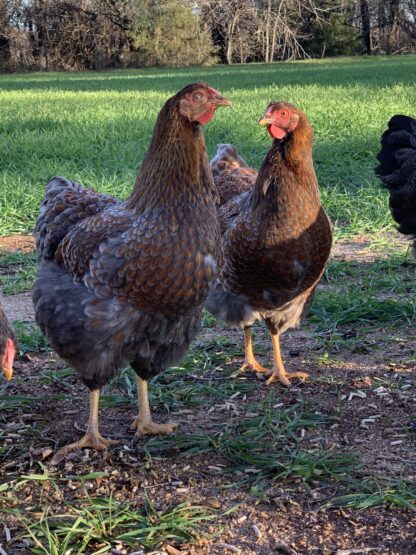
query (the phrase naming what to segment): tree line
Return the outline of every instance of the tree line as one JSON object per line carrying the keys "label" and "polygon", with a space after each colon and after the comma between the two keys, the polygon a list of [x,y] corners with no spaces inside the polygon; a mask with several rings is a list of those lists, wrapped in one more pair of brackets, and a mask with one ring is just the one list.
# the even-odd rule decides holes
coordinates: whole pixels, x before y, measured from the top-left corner
{"label": "tree line", "polygon": [[302,58],[344,55],[409,53],[416,51],[416,0],[0,0],[0,71],[37,70],[73,70],[155,66],[175,66],[223,63],[269,62]]}

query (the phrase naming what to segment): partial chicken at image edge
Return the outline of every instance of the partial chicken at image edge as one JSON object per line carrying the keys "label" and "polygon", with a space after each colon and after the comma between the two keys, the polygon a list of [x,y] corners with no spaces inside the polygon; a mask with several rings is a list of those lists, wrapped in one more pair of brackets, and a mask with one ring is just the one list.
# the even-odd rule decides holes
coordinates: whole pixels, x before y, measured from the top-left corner
{"label": "partial chicken at image edge", "polygon": [[9,321],[5,312],[0,304],[0,364],[3,372],[7,380],[10,381],[13,376],[13,364],[17,348],[17,339],[13,328]]}
{"label": "partial chicken at image edge", "polygon": [[[258,172],[247,166],[234,145],[219,145],[217,154],[211,162],[214,180],[221,202],[218,210],[221,228],[224,264],[219,276],[207,299],[206,308],[212,314],[230,325],[244,329],[245,345],[245,362],[241,368],[270,374],[267,384],[279,381],[288,387],[292,378],[307,378],[307,372],[286,372],[280,352],[280,336],[287,328],[297,326],[312,302],[316,287],[324,271],[332,245],[332,226],[321,204],[318,184],[312,159],[313,130],[305,114],[295,106],[285,102],[271,102],[258,124],[266,126],[273,143]],[[271,336],[273,351],[273,369],[269,371],[257,362],[253,352],[251,327],[256,320],[264,320]]]}
{"label": "partial chicken at image edge", "polygon": [[381,136],[381,148],[377,156],[379,164],[375,169],[376,174],[389,192],[389,203],[392,216],[398,224],[398,231],[407,236],[412,242],[412,249],[413,255],[416,259],[416,242],[415,238],[416,232],[416,119],[406,115],[393,115],[389,122],[387,130]]}
{"label": "partial chicken at image edge", "polygon": [[37,248],[41,262],[33,290],[36,321],[56,352],[74,368],[90,391],[90,407],[87,431],[81,440],[65,446],[56,453],[53,462],[58,462],[70,451],[84,447],[103,449],[116,442],[102,437],[98,429],[99,389],[129,363],[136,372],[139,404],[139,413],[133,424],[137,436],[171,432],[176,423],[158,424],[152,421],[147,392],[148,379],[181,360],[196,332],[203,305],[220,263],[220,230],[215,206],[216,192],[208,162],[202,126],[211,120],[219,106],[229,106],[230,102],[207,84],[199,83],[187,86],[167,101],[159,114],[148,151],[139,170],[132,194],[123,202],[85,188],[64,178],[56,177],[48,183],[35,230]]}

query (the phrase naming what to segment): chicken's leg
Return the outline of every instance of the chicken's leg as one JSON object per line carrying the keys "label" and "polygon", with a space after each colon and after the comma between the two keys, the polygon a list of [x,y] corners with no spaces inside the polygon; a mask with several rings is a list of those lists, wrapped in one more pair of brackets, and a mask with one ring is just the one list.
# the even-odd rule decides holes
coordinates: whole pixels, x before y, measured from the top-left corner
{"label": "chicken's leg", "polygon": [[245,360],[243,364],[240,368],[240,372],[248,369],[257,372],[262,372],[260,373],[268,372],[268,370],[259,364],[254,357],[252,336],[251,334],[250,327],[244,327],[245,347]]}
{"label": "chicken's leg", "polygon": [[52,460],[59,461],[71,451],[82,448],[92,448],[98,450],[105,450],[108,446],[117,444],[119,441],[107,439],[101,436],[98,427],[98,415],[100,391],[96,389],[89,391],[89,416],[87,430],[83,438],[77,442],[69,444],[60,449],[55,455]]}
{"label": "chicken's leg", "polygon": [[158,424],[152,421],[151,413],[149,404],[148,393],[148,386],[147,381],[142,379],[136,374],[139,409],[139,413],[132,423],[131,428],[136,430],[136,436],[140,437],[147,434],[170,434],[178,424],[174,422],[170,422],[162,424]]}
{"label": "chicken's leg", "polygon": [[280,349],[280,345],[279,334],[271,334],[271,337],[273,349],[273,354],[274,362],[272,372],[266,383],[268,385],[276,381],[280,381],[284,386],[290,386],[289,380],[295,378],[302,378],[304,379],[308,377],[308,374],[304,372],[299,372],[287,373],[285,370],[281,355]]}

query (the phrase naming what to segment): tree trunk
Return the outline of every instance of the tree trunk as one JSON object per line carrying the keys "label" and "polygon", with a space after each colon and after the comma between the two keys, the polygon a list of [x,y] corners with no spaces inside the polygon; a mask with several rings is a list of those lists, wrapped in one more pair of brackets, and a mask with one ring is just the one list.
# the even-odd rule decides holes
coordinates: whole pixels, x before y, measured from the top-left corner
{"label": "tree trunk", "polygon": [[399,12],[400,0],[390,0],[389,18],[388,27],[387,42],[387,46],[386,48],[387,54],[391,54],[394,50],[397,45],[398,40],[399,24]]}
{"label": "tree trunk", "polygon": [[272,40],[271,50],[270,55],[270,62],[273,62],[275,58],[276,47],[277,39],[277,29],[279,20],[277,16],[276,15],[273,27]]}
{"label": "tree trunk", "polygon": [[268,63],[270,62],[270,35],[271,13],[271,0],[268,0],[267,10],[266,15],[265,38],[265,62]]}
{"label": "tree trunk", "polygon": [[379,51],[382,51],[384,48],[385,23],[385,17],[384,0],[379,0],[378,5],[378,44],[377,46]]}
{"label": "tree trunk", "polygon": [[11,57],[10,46],[10,41],[8,36],[9,26],[8,13],[7,4],[7,0],[0,0],[0,66],[5,65],[9,62]]}
{"label": "tree trunk", "polygon": [[231,65],[233,63],[234,37],[235,30],[236,26],[239,16],[238,10],[237,10],[231,20],[228,26],[227,31],[227,44],[226,53],[227,63]]}
{"label": "tree trunk", "polygon": [[371,34],[370,23],[368,0],[360,0],[360,6],[362,29],[362,36],[365,48],[367,54],[371,54],[372,52]]}
{"label": "tree trunk", "polygon": [[227,43],[226,54],[227,64],[231,65],[233,63],[232,60],[232,54],[233,50],[232,43],[232,38],[229,36],[227,39]]}

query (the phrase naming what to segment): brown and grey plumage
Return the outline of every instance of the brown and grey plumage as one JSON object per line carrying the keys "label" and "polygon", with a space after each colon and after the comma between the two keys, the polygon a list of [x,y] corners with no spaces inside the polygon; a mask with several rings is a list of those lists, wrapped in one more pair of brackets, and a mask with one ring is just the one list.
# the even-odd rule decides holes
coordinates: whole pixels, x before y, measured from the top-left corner
{"label": "brown and grey plumage", "polygon": [[[321,204],[318,185],[312,160],[313,131],[305,114],[293,105],[283,102],[272,102],[258,123],[266,126],[274,142],[266,156],[255,179],[247,177],[246,167],[242,167],[242,180],[240,186],[234,185],[237,194],[219,207],[224,263],[222,270],[207,299],[206,307],[211,313],[229,324],[244,328],[246,345],[244,368],[260,371],[266,371],[254,358],[250,328],[256,320],[264,320],[271,335],[274,355],[273,369],[268,384],[278,379],[287,386],[290,378],[307,376],[304,372],[286,373],[281,359],[279,335],[290,327],[297,325],[311,301],[315,288],[323,273],[330,251],[332,240],[331,224]],[[221,145],[221,151],[211,164],[216,186],[221,190],[227,182],[238,180],[239,163],[234,146]],[[233,168],[229,167],[234,157]]]}
{"label": "brown and grey plumage", "polygon": [[202,307],[216,271],[220,247],[219,225],[215,207],[216,194],[208,164],[202,126],[212,118],[218,106],[230,104],[228,100],[206,84],[199,83],[188,86],[167,101],[159,114],[149,148],[139,171],[132,194],[123,202],[96,193],[61,178],[56,178],[49,183],[35,231],[40,256],[43,261],[38,273],[33,292],[36,320],[58,354],[72,365],[90,390],[90,417],[86,436],[81,441],[64,448],[63,454],[72,449],[87,446],[102,449],[109,444],[98,432],[98,392],[124,365],[131,364],[138,377],[139,414],[134,423],[138,435],[146,433],[168,433],[174,424],[157,425],[151,419],[147,395],[147,380],[182,358],[195,334]]}
{"label": "brown and grey plumage", "polygon": [[13,328],[9,321],[5,312],[0,304],[0,365],[8,381],[13,377],[13,364],[17,346],[17,339]]}
{"label": "brown and grey plumage", "polygon": [[257,171],[249,167],[239,154],[236,147],[230,144],[219,144],[217,150],[216,156],[211,160],[210,165],[219,199],[219,205],[221,206],[230,200],[253,187],[257,177]]}
{"label": "brown and grey plumage", "polygon": [[377,156],[379,163],[375,171],[384,185],[389,191],[390,210],[394,219],[399,225],[398,230],[405,235],[409,236],[413,241],[413,254],[416,255],[416,242],[414,238],[416,234],[416,120],[410,116],[402,115],[395,115],[389,121],[388,128],[383,134],[381,140],[381,149]]}

